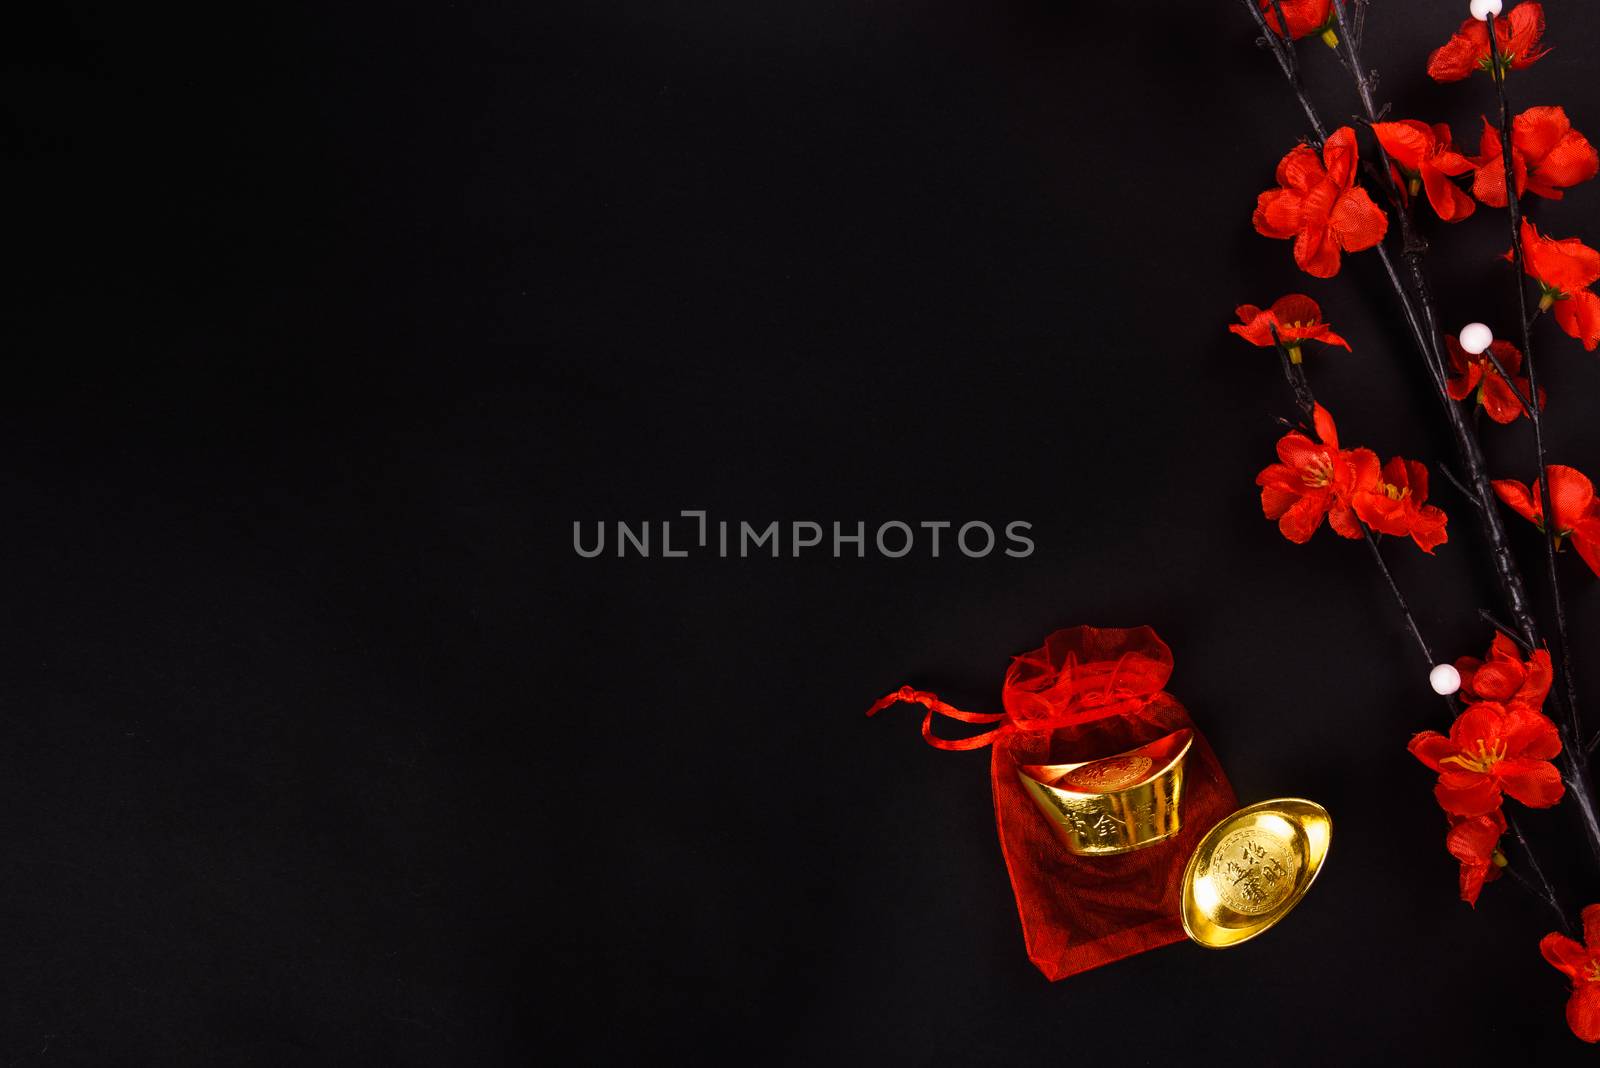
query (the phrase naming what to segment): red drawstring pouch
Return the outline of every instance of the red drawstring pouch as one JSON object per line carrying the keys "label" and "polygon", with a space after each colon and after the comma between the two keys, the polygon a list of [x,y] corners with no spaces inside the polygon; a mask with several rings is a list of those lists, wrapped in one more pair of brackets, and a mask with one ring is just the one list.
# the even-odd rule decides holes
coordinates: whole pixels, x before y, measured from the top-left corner
{"label": "red drawstring pouch", "polygon": [[[1014,658],[1004,680],[1001,713],[971,713],[954,708],[931,694],[906,686],[873,704],[869,716],[902,701],[926,706],[922,735],[935,748],[961,751],[991,746],[991,778],[998,835],[1014,892],[1029,958],[1052,981],[1185,938],[1179,916],[1182,872],[1202,836],[1237,807],[1233,790],[1208,743],[1197,730],[1186,761],[1177,835],[1126,853],[1088,857],[1067,852],[1019,780],[1019,767],[1097,760],[1133,749],[1194,725],[1184,707],[1163,689],[1174,666],[1171,652],[1150,627],[1128,629],[1077,627],[1051,633],[1042,647]],[[940,738],[931,730],[935,713],[968,724],[994,725],[986,733],[959,739]]]}

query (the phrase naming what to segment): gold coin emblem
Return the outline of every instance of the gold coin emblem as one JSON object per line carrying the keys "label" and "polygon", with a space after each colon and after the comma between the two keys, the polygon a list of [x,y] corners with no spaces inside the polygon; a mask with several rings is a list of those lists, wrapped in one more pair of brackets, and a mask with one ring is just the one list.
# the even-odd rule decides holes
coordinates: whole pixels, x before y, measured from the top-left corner
{"label": "gold coin emblem", "polygon": [[1289,843],[1253,827],[1245,827],[1228,834],[1214,852],[1211,868],[1223,904],[1237,913],[1254,916],[1269,911],[1283,901],[1292,891],[1300,861]]}
{"label": "gold coin emblem", "polygon": [[1119,790],[1141,781],[1153,767],[1153,761],[1145,755],[1121,755],[1092,762],[1073,770],[1063,777],[1062,784],[1080,791],[1101,793]]}

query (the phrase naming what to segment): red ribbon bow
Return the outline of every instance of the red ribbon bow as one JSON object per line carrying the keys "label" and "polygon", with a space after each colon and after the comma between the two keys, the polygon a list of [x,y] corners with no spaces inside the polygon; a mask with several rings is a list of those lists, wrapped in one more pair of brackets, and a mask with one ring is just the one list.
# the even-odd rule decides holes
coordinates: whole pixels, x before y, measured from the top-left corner
{"label": "red ribbon bow", "polygon": [[999,728],[963,739],[944,739],[933,734],[931,725],[935,713],[966,723],[977,724],[999,723],[1007,717],[1005,713],[973,713],[958,709],[940,700],[936,695],[904,685],[894,692],[878,700],[866,712],[869,717],[894,704],[903,702],[922,704],[929,710],[922,724],[922,735],[929,745],[946,750],[967,750],[980,748],[990,743],[999,732]]}
{"label": "red ribbon bow", "polygon": [[[1046,730],[1143,708],[1162,689],[1172,670],[1171,652],[1149,627],[1126,630],[1074,627],[1052,633],[1041,648],[1016,657],[1006,675],[1002,698],[1006,713],[972,713],[954,707],[931,693],[905,685],[874,703],[867,711],[868,717],[898,702],[921,704],[928,709],[921,731],[929,745],[946,750],[970,750],[989,745],[1003,729]],[[969,738],[944,740],[931,732],[935,713],[964,723],[1004,725]]]}

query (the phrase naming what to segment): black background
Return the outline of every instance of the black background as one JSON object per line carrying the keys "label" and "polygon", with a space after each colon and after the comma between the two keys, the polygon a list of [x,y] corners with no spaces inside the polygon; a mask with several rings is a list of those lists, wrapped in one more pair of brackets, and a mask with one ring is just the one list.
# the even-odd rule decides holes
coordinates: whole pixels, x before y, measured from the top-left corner
{"label": "black background", "polygon": [[[1225,333],[1234,304],[1308,291],[1356,350],[1312,353],[1313,380],[1349,441],[1438,462],[1443,426],[1371,253],[1328,282],[1306,278],[1248,216],[1303,122],[1238,3],[707,2],[183,8],[72,4],[29,14],[6,39],[19,268],[4,391],[0,777],[0,1051],[9,1063],[522,1063],[564,1047],[594,1063],[652,1054],[793,1063],[1099,1061],[1139,1063],[1570,1060],[1589,1052],[1564,1029],[1565,981],[1537,955],[1549,919],[1507,880],[1463,906],[1427,774],[1403,743],[1444,715],[1363,548],[1324,533],[1296,548],[1261,519],[1253,481],[1289,408],[1272,358]],[[986,756],[926,749],[909,708],[863,720],[871,699],[911,681],[967,708],[994,709],[1008,657],[1073,624],[1154,625],[1176,650],[1173,681],[1247,801],[1294,793],[1326,803],[1338,826],[1328,868],[1302,907],[1271,935],[1222,955],[1181,944],[1050,985],[1027,962],[992,824]],[[1030,558],[578,558],[571,524],[672,519],[682,508],[733,521],[1029,520],[1038,549]],[[1366,48],[1399,115],[1446,119],[1473,150],[1488,81],[1435,86],[1422,71],[1466,3],[1378,4]],[[1452,658],[1488,644],[1475,608],[1496,602],[1465,504],[1440,479],[1434,496],[1455,518],[1437,559],[1387,546],[1431,639]],[[1446,321],[1512,322],[1503,214],[1484,212],[1436,236],[1432,267]],[[1578,2],[1549,3],[1551,56],[1513,80],[1517,104],[1563,103],[1581,130],[1600,127],[1599,16]],[[1600,467],[1595,360],[1545,322],[1538,327],[1556,462]],[[1600,597],[1577,558],[1564,559],[1585,691],[1600,695]],[[1561,810],[1528,816],[1574,906],[1600,895]],[[1600,237],[1594,187],[1530,209],[1546,232]],[[1326,115],[1341,121],[1356,105],[1333,58],[1314,39],[1301,46]],[[1487,426],[1495,474],[1528,474],[1527,429]],[[1513,520],[1517,548],[1536,561],[1532,529]]]}

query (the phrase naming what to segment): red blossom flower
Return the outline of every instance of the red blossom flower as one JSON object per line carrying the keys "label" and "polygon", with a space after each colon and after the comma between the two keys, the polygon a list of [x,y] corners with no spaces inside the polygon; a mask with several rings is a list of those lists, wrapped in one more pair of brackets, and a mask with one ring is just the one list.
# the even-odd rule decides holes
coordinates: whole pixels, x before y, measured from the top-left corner
{"label": "red blossom flower", "polygon": [[1267,467],[1257,476],[1256,484],[1262,488],[1261,498],[1264,517],[1278,521],[1280,531],[1292,542],[1305,543],[1327,517],[1334,532],[1351,539],[1364,536],[1352,504],[1353,496],[1377,483],[1380,471],[1377,456],[1368,449],[1340,450],[1334,418],[1319,404],[1314,408],[1314,423],[1320,444],[1298,431],[1292,431],[1279,440],[1276,450],[1281,462]]}
{"label": "red blossom flower", "polygon": [[1561,298],[1554,298],[1554,316],[1560,328],[1570,336],[1580,341],[1587,351],[1594,351],[1600,344],[1600,296],[1585,288]]}
{"label": "red blossom flower", "polygon": [[1280,6],[1291,37],[1296,40],[1318,33],[1330,47],[1337,46],[1338,39],[1332,28],[1334,17],[1332,0],[1281,0],[1275,5],[1272,0],[1261,0],[1259,5],[1268,24],[1274,32],[1281,35],[1284,31],[1279,22],[1275,8]]}
{"label": "red blossom flower", "polygon": [[1584,943],[1558,933],[1547,934],[1540,942],[1540,949],[1547,962],[1565,974],[1572,982],[1572,993],[1566,1008],[1566,1020],[1576,1036],[1589,1043],[1600,1041],[1600,905],[1590,905],[1582,911]]}
{"label": "red blossom flower", "polygon": [[1286,349],[1292,362],[1301,363],[1300,341],[1313,340],[1350,349],[1349,343],[1322,321],[1320,307],[1311,297],[1301,294],[1289,294],[1278,299],[1267,310],[1251,305],[1241,305],[1235,310],[1242,323],[1229,325],[1229,330],[1255,346],[1274,346],[1273,329]]}
{"label": "red blossom flower", "polygon": [[[1528,192],[1551,199],[1562,199],[1564,189],[1594,178],[1600,169],[1600,156],[1584,136],[1573,128],[1562,107],[1548,106],[1530,108],[1514,118],[1512,130],[1514,176],[1519,197]],[[1473,194],[1487,206],[1506,207],[1505,173],[1500,131],[1485,118],[1479,156],[1468,161],[1474,170]]]}
{"label": "red blossom flower", "polygon": [[1387,534],[1411,537],[1422,550],[1431,554],[1436,546],[1446,541],[1447,515],[1436,506],[1426,504],[1428,493],[1428,472],[1423,464],[1394,457],[1383,466],[1381,476],[1369,487],[1357,490],[1352,497],[1352,505],[1358,517],[1371,529]]}
{"label": "red blossom flower", "polygon": [[[1540,235],[1532,223],[1523,219],[1521,233],[1526,273],[1540,282],[1542,294],[1539,306],[1541,310],[1554,306],[1554,315],[1559,326],[1591,352],[1600,346],[1600,297],[1587,288],[1600,278],[1600,252],[1585,245],[1578,238],[1556,239]],[[1505,258],[1513,259],[1509,249]]]}
{"label": "red blossom flower", "polygon": [[[1471,355],[1461,348],[1455,335],[1446,335],[1451,371],[1446,384],[1449,396],[1455,400],[1464,400],[1476,393],[1476,402],[1482,404],[1490,418],[1501,424],[1508,424],[1524,414],[1524,407],[1511,387],[1495,368],[1489,357],[1490,352],[1512,377],[1512,382],[1523,397],[1528,395],[1529,379],[1517,374],[1521,367],[1523,358],[1520,350],[1508,342],[1497,340],[1492,343],[1488,354]],[[1539,392],[1539,406],[1542,411],[1546,398],[1546,392],[1541,388]]]}
{"label": "red blossom flower", "polygon": [[1442,220],[1455,223],[1470,216],[1475,209],[1475,203],[1449,179],[1473,171],[1473,164],[1452,146],[1450,130],[1446,124],[1429,125],[1414,119],[1373,124],[1373,130],[1380,143],[1405,180],[1404,184],[1412,196],[1425,188],[1428,201]]}
{"label": "red blossom flower", "polygon": [[1552,685],[1553,677],[1551,656],[1546,649],[1536,649],[1527,661],[1521,659],[1517,646],[1503,634],[1497,633],[1485,659],[1462,657],[1457,659],[1455,666],[1461,678],[1460,696],[1468,703],[1489,701],[1510,705],[1519,705],[1536,711],[1541,709]]}
{"label": "red blossom flower", "polygon": [[[1460,81],[1479,70],[1489,71],[1492,62],[1487,24],[1469,16],[1448,41],[1430,56],[1427,73],[1438,82]],[[1496,41],[1503,69],[1521,70],[1542,58],[1549,49],[1540,50],[1538,46],[1544,30],[1544,17],[1541,4],[1524,1],[1502,18],[1495,18]]]}
{"label": "red blossom flower", "polygon": [[[1524,219],[1521,232],[1526,272],[1549,290],[1564,294],[1588,287],[1600,278],[1600,252],[1587,246],[1577,238],[1557,239],[1541,235],[1532,223]],[[1506,259],[1513,258],[1508,250]]]}
{"label": "red blossom flower", "polygon": [[[1562,465],[1551,465],[1546,469],[1553,505],[1554,531],[1558,548],[1563,539],[1569,538],[1581,557],[1596,574],[1600,576],[1600,501],[1596,500],[1592,481],[1576,469]],[[1515,480],[1497,480],[1492,483],[1496,496],[1516,513],[1533,523],[1543,532],[1546,528],[1539,483],[1525,485]]]}
{"label": "red blossom flower", "polygon": [[1471,704],[1452,724],[1448,737],[1431,730],[1414,735],[1407,749],[1427,766],[1440,774],[1434,793],[1442,809],[1453,816],[1472,817],[1486,814],[1501,806],[1503,792],[1533,808],[1551,807],[1563,797],[1564,785],[1551,759],[1560,753],[1563,744],[1553,723],[1542,713],[1519,704],[1506,705],[1487,701]]}
{"label": "red blossom flower", "polygon": [[1293,259],[1301,269],[1316,277],[1331,277],[1339,271],[1341,251],[1366,250],[1381,241],[1387,230],[1387,216],[1354,180],[1359,153],[1353,129],[1342,126],[1327,139],[1321,157],[1311,147],[1300,143],[1277,164],[1276,177],[1279,188],[1260,193],[1253,219],[1257,231],[1265,236],[1283,240],[1294,239]]}
{"label": "red blossom flower", "polygon": [[1480,816],[1452,818],[1445,847],[1460,864],[1459,882],[1461,899],[1474,907],[1484,884],[1499,877],[1505,859],[1498,847],[1501,836],[1506,832],[1507,826],[1502,809],[1497,808]]}

